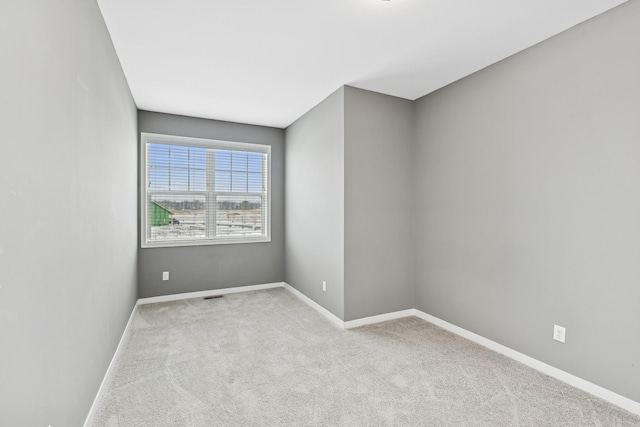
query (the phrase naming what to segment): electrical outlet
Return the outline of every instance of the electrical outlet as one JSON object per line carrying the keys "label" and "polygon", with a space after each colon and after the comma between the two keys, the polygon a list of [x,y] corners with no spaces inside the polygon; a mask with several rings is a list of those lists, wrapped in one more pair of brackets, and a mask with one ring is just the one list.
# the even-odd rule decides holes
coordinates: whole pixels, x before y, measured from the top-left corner
{"label": "electrical outlet", "polygon": [[163,272],[162,276],[162,280],[164,281],[168,281],[169,279],[169,273],[170,272],[166,271],[164,272]]}
{"label": "electrical outlet", "polygon": [[322,284],[322,288],[323,292],[326,292],[327,290],[326,281],[323,281]]}
{"label": "electrical outlet", "polygon": [[561,326],[555,325],[554,326],[553,339],[562,343],[565,343],[566,328]]}

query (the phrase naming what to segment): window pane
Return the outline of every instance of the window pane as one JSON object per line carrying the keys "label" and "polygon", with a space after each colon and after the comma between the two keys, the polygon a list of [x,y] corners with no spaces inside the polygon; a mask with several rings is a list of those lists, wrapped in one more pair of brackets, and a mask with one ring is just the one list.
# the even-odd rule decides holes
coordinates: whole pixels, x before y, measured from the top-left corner
{"label": "window pane", "polygon": [[205,217],[205,197],[192,195],[153,195],[147,207],[147,222],[151,230],[149,241],[175,241],[201,239],[206,238]]}
{"label": "window pane", "polygon": [[149,152],[149,167],[160,166],[169,166],[169,146],[162,144],[149,144],[148,154]]}
{"label": "window pane", "polygon": [[232,171],[247,171],[247,162],[248,158],[247,156],[248,152],[234,151],[232,153]]}
{"label": "window pane", "polygon": [[179,167],[184,168],[188,167],[189,153],[189,147],[179,146],[168,146],[169,150],[168,154],[169,158],[169,164],[171,168]]}
{"label": "window pane", "polygon": [[232,174],[232,192],[247,192],[247,172],[235,172],[235,170]]}
{"label": "window pane", "polygon": [[222,170],[231,171],[231,152],[224,150],[214,150],[215,156],[215,170]]}
{"label": "window pane", "polygon": [[262,174],[260,173],[249,173],[248,176],[248,192],[262,192],[263,190],[263,183]]}
{"label": "window pane", "polygon": [[206,154],[207,150],[205,148],[195,147],[191,147],[189,155],[189,167],[192,169],[199,169],[206,170]]}
{"label": "window pane", "polygon": [[261,153],[248,153],[248,172],[258,172],[262,173],[263,169],[263,161],[266,156]]}
{"label": "window pane", "polygon": [[188,191],[189,181],[189,170],[185,168],[178,169],[173,166],[170,171],[170,176],[169,189],[175,191]]}
{"label": "window pane", "polygon": [[230,238],[254,237],[264,235],[263,225],[264,223],[264,216],[262,198],[258,196],[243,197],[237,196],[218,196],[216,205],[217,209],[216,233],[217,237]]}
{"label": "window pane", "polygon": [[149,144],[149,153],[148,178],[150,190],[177,191],[206,191],[206,177],[207,157],[205,148],[174,145],[154,144]]}
{"label": "window pane", "polygon": [[169,190],[169,168],[156,166],[157,167],[151,167],[149,171],[149,189],[154,190]]}
{"label": "window pane", "polygon": [[189,186],[189,191],[206,191],[206,170],[194,169],[190,169]]}
{"label": "window pane", "polygon": [[227,171],[215,171],[215,191],[222,192],[231,192],[231,172]]}

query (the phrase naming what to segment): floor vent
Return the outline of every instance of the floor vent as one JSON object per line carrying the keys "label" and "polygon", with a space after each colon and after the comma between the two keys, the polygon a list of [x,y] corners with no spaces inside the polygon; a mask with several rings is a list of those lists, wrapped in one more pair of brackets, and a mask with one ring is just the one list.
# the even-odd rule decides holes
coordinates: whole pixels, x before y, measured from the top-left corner
{"label": "floor vent", "polygon": [[215,299],[222,298],[225,296],[223,295],[217,295],[213,296],[208,296],[203,298],[204,300]]}

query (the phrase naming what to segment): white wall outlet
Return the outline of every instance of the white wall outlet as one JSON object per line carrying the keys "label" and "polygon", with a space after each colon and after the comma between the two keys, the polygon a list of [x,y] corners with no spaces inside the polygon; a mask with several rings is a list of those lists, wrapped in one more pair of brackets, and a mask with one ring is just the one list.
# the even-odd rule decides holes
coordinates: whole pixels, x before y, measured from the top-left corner
{"label": "white wall outlet", "polygon": [[162,276],[162,280],[164,281],[168,281],[169,279],[169,273],[170,272],[166,271],[164,272],[163,272]]}
{"label": "white wall outlet", "polygon": [[323,281],[322,284],[322,288],[323,292],[326,292],[327,290],[326,281]]}
{"label": "white wall outlet", "polygon": [[555,325],[554,326],[553,339],[560,342],[565,343],[566,328],[561,326]]}

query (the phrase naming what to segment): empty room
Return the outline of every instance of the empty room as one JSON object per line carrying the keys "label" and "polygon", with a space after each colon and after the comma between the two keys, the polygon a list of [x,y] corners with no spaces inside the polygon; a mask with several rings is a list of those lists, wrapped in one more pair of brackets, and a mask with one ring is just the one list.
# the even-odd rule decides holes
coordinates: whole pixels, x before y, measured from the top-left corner
{"label": "empty room", "polygon": [[488,0],[290,0],[256,1],[2,0],[0,14],[0,427],[258,426],[640,426],[640,0]]}

